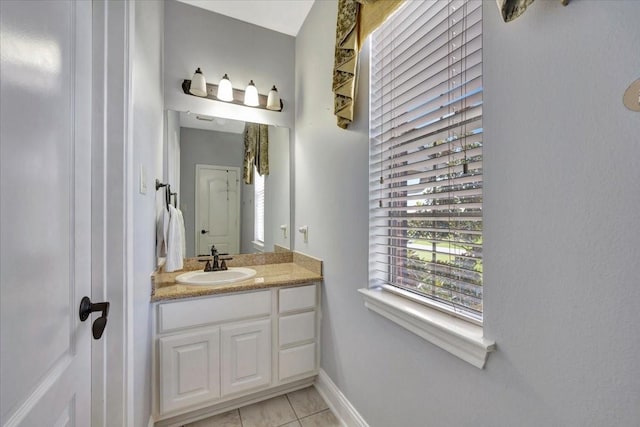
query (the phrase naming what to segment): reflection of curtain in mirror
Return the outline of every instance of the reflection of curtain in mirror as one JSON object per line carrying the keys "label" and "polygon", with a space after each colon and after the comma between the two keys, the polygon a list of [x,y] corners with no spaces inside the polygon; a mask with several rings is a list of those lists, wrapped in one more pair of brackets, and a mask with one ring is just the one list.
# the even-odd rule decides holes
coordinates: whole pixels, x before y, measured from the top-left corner
{"label": "reflection of curtain in mirror", "polygon": [[244,147],[245,149],[243,167],[243,179],[246,184],[252,184],[254,179],[253,174],[254,165],[260,176],[269,175],[268,143],[269,145],[268,134],[268,126],[263,124],[250,123],[246,122],[244,132]]}

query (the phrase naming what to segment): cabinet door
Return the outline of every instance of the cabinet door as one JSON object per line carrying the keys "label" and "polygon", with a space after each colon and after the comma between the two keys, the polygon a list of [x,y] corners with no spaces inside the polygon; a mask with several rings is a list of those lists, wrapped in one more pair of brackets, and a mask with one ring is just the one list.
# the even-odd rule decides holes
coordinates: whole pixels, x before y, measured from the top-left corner
{"label": "cabinet door", "polygon": [[210,328],[201,331],[186,333],[165,337],[159,339],[160,365],[160,411],[164,413],[189,406],[220,397],[220,333],[218,328]]}
{"label": "cabinet door", "polygon": [[222,356],[221,373],[222,395],[227,395],[270,384],[271,380],[271,319],[266,319],[257,321],[245,322],[234,325],[221,327],[222,341]]}

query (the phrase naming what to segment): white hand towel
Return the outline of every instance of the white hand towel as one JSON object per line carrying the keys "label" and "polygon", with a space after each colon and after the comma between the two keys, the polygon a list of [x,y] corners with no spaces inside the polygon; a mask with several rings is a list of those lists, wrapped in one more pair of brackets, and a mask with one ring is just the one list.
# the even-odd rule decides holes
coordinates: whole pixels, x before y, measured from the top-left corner
{"label": "white hand towel", "polygon": [[183,215],[180,209],[176,209],[176,211],[178,215],[178,222],[179,230],[181,235],[182,247],[181,246],[182,253],[181,255],[183,259],[184,258],[186,257],[186,240],[184,220]]}
{"label": "white hand towel", "polygon": [[184,231],[181,231],[181,226],[180,215],[177,210],[173,205],[169,205],[169,221],[167,245],[167,252],[166,261],[164,265],[164,272],[171,272],[183,269],[183,239]]}

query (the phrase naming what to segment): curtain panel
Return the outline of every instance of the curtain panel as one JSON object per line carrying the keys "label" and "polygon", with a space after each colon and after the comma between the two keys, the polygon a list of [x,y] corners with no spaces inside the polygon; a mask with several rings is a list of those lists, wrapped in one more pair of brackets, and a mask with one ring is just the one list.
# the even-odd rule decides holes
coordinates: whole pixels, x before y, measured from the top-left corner
{"label": "curtain panel", "polygon": [[244,146],[243,179],[245,184],[253,184],[254,180],[254,166],[258,173],[262,176],[269,174],[269,170],[268,147],[269,143],[268,132],[268,126],[265,124],[250,123],[246,122],[244,132]]}

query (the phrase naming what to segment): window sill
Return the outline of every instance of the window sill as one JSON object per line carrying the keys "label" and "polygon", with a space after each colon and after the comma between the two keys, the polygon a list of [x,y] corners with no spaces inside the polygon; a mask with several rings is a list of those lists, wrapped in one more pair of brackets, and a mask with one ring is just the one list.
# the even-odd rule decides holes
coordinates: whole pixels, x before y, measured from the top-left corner
{"label": "window sill", "polygon": [[390,320],[467,362],[481,369],[484,368],[489,353],[495,350],[495,342],[484,338],[482,327],[444,313],[421,304],[383,290],[379,288],[357,290],[363,295],[365,307]]}

